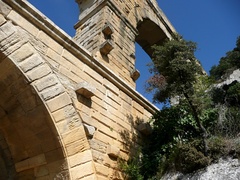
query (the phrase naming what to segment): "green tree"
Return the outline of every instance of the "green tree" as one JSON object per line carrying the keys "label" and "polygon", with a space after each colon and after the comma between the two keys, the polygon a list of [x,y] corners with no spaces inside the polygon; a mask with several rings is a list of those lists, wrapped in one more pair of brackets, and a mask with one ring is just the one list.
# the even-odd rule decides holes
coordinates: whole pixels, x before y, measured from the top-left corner
{"label": "green tree", "polygon": [[236,47],[233,50],[226,53],[226,56],[221,58],[218,65],[217,66],[215,65],[211,68],[210,72],[210,76],[214,78],[215,80],[219,80],[223,79],[223,80],[236,69],[240,68],[240,35],[237,39],[236,43]]}
{"label": "green tree", "polygon": [[182,37],[176,34],[171,40],[167,40],[162,46],[153,46],[154,51],[153,56],[153,62],[150,67],[150,71],[154,75],[148,80],[147,91],[154,91],[154,101],[157,102],[170,103],[171,98],[175,98],[178,97],[180,101],[182,100],[186,101],[191,111],[191,113],[202,135],[204,144],[204,153],[207,154],[208,149],[206,139],[208,135],[207,131],[203,125],[201,121],[196,102],[194,102],[194,95],[196,94],[194,86],[197,80],[198,75],[203,74],[203,71],[200,64],[197,60],[194,55],[196,48],[196,43],[189,41],[184,40]]}

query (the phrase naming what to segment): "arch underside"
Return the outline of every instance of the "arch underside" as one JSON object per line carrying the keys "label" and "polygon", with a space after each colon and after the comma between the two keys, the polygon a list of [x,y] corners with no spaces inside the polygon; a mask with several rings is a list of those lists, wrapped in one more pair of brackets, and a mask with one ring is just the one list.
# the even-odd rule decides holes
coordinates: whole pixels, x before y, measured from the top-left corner
{"label": "arch underside", "polygon": [[65,159],[61,145],[58,139],[57,133],[51,118],[45,106],[35,90],[27,82],[24,76],[21,72],[8,58],[4,58],[3,54],[0,51],[0,70],[1,74],[0,79],[0,153],[0,179],[34,179],[42,177],[52,177],[52,179],[59,176],[67,177],[68,175]]}
{"label": "arch underside", "polygon": [[137,37],[136,36],[136,41],[151,58],[152,56],[153,51],[151,47],[156,44],[157,45],[161,45],[167,37],[163,30],[156,24],[152,21],[149,19],[146,18],[142,20],[144,21],[140,21],[137,26],[138,32],[139,33]]}

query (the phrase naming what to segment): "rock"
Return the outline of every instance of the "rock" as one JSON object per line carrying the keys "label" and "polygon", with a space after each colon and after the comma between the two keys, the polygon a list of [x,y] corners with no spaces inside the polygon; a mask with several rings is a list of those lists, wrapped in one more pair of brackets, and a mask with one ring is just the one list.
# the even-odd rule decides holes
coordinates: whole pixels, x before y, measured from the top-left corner
{"label": "rock", "polygon": [[162,180],[240,180],[240,163],[238,159],[235,159],[229,158],[227,159],[220,159],[218,163],[215,163],[210,165],[206,168],[197,172],[185,175],[182,174],[178,172],[174,173],[168,173],[164,175],[161,179]]}

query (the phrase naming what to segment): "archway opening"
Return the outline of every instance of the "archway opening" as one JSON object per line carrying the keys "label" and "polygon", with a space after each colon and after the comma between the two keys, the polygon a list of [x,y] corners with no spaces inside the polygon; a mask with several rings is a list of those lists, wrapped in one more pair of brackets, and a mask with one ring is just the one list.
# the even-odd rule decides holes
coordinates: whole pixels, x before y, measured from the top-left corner
{"label": "archway opening", "polygon": [[[138,32],[138,36],[136,37],[136,41],[135,45],[136,49],[136,65],[135,63],[136,68],[140,71],[140,77],[137,81],[137,83],[136,87],[137,91],[146,97],[148,100],[153,101],[153,94],[151,93],[147,93],[145,89],[146,82],[151,76],[148,65],[152,62],[151,58],[153,53],[152,46],[155,45],[162,45],[165,40],[166,40],[167,36],[159,26],[149,19],[146,18],[142,20],[144,21],[140,21],[137,26]],[[156,104],[157,107],[162,108],[162,104]]]}
{"label": "archway opening", "polygon": [[165,33],[163,31],[159,26],[149,19],[143,19],[143,21],[140,21],[137,26],[138,32],[139,33],[137,37],[136,36],[136,41],[144,50],[151,58],[153,52],[151,47],[155,44],[157,45],[161,45],[164,41],[167,38]]}
{"label": "archway opening", "polygon": [[[1,74],[0,79],[0,92],[1,90],[0,99],[0,178],[7,179],[35,179],[40,178],[53,179],[57,177],[68,177],[67,166],[63,150],[58,138],[57,132],[51,117],[42,101],[35,90],[27,82],[25,78],[18,68],[7,58],[0,58],[0,70]],[[5,57],[1,54],[0,52],[0,57]]]}

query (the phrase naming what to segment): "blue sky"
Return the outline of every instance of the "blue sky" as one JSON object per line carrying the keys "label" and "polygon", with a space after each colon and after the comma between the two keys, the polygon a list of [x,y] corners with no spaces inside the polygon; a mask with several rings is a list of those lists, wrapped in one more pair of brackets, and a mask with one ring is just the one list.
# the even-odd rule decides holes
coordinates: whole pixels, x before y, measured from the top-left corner
{"label": "blue sky", "polygon": [[[198,45],[198,49],[195,54],[202,64],[204,69],[208,72],[212,66],[218,64],[219,59],[224,56],[226,52],[232,50],[235,46],[236,39],[240,34],[240,0],[158,0],[158,4],[177,31],[180,34],[187,40],[195,41]],[[56,24],[71,36],[74,36],[75,32],[73,26],[78,20],[78,16],[79,12],[78,7],[74,0],[28,0],[30,2],[48,17]],[[144,84],[150,75],[146,66],[149,61],[151,61],[147,55],[137,45],[136,63],[137,69],[140,70],[141,76],[137,81],[137,90],[151,101],[152,94],[146,94],[144,88]]]}

